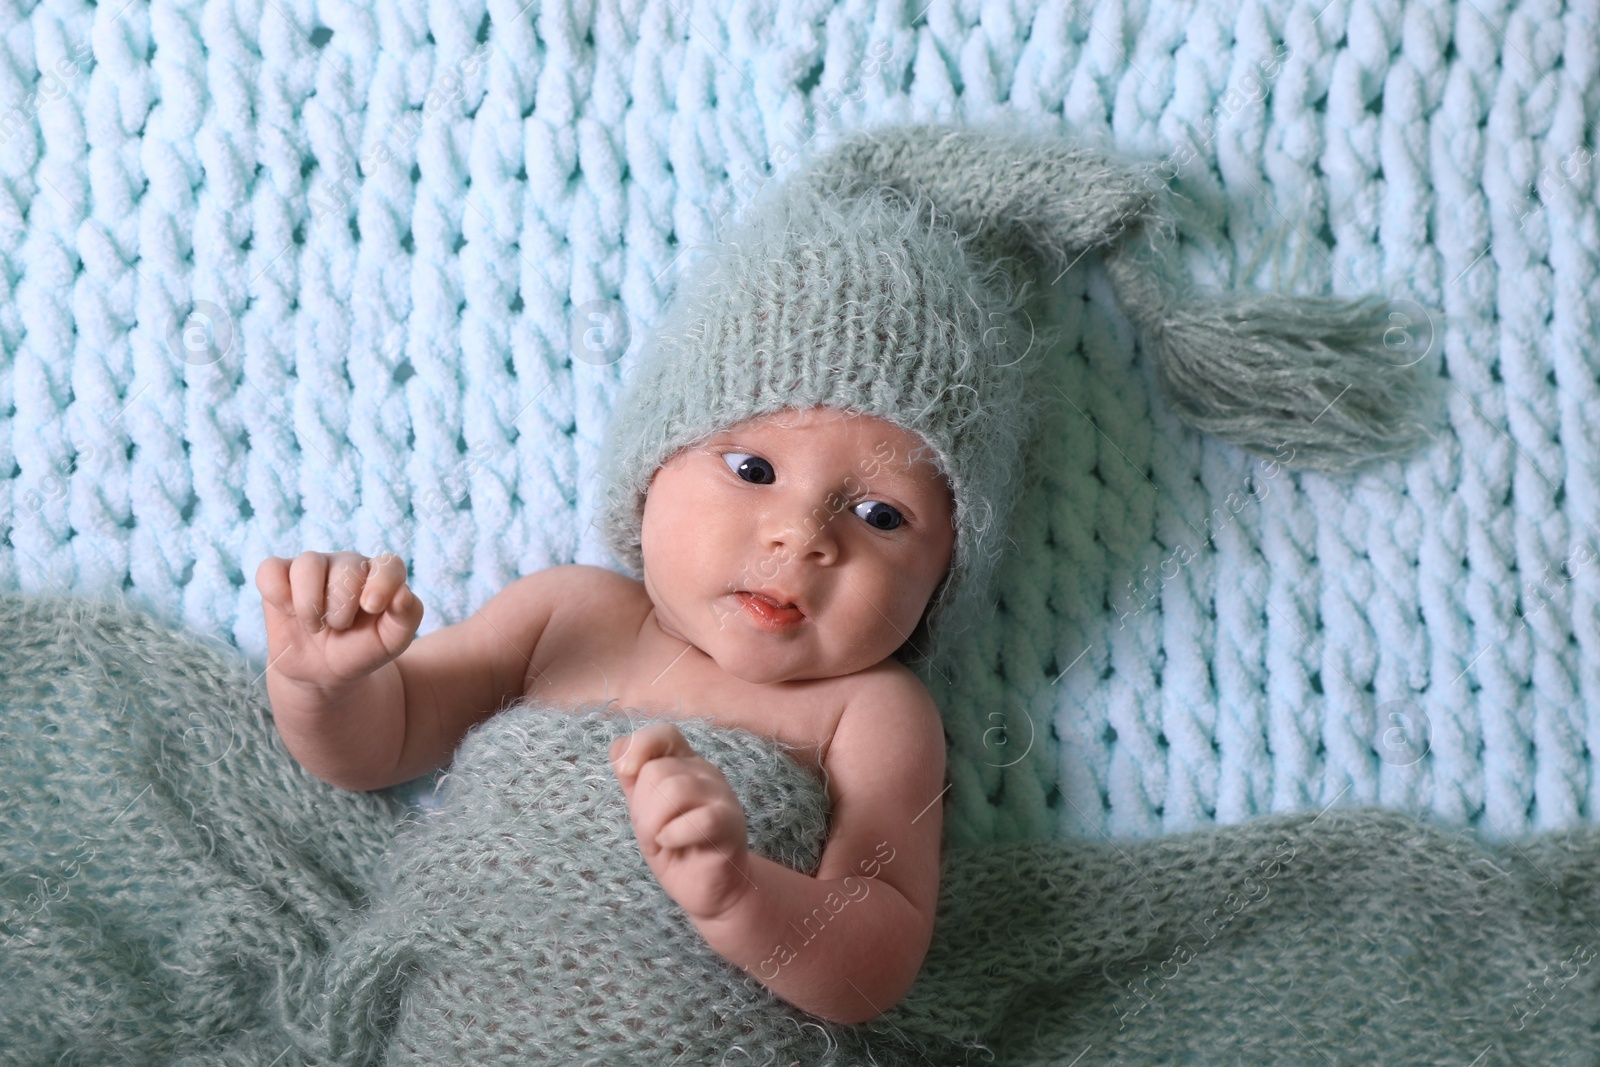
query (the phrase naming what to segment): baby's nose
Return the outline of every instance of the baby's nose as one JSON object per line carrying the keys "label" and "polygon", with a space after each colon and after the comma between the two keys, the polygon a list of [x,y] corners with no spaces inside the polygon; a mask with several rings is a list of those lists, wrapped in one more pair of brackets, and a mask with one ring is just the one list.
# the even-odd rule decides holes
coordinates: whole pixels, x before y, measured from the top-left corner
{"label": "baby's nose", "polygon": [[773,550],[782,550],[797,556],[819,555],[830,560],[837,552],[837,523],[843,507],[842,499],[834,493],[820,500],[810,495],[800,498],[792,506],[774,509],[767,515],[764,539]]}

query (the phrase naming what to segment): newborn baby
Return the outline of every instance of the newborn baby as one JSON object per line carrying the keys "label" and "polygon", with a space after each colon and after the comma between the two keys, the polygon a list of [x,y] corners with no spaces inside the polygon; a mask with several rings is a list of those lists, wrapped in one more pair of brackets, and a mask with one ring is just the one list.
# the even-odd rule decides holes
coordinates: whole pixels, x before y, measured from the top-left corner
{"label": "newborn baby", "polygon": [[[939,712],[918,677],[892,656],[913,632],[951,563],[955,534],[952,492],[918,436],[875,416],[815,405],[746,419],[671,455],[649,481],[642,524],[643,582],[583,564],[557,567],[520,578],[464,621],[412,641],[424,611],[397,556],[306,552],[291,561],[268,556],[256,571],[270,645],[266,683],[277,728],[293,757],[314,775],[347,790],[372,790],[421,776],[447,763],[469,728],[526,695],[555,706],[607,700],[656,718],[709,718],[719,727],[742,727],[808,753],[825,776],[831,807],[828,840],[815,878],[748,852],[744,812],[719,768],[696,754],[675,726],[659,721],[618,739],[609,753],[646,865],[715,951],[806,1012],[843,1024],[873,1019],[904,997],[928,952],[938,889],[946,746]],[[794,952],[795,932],[820,908],[828,931]]]}
{"label": "newborn baby", "polygon": [[[612,555],[643,583],[591,567],[558,567],[518,580],[467,620],[411,643],[423,613],[398,558],[316,553],[264,561],[258,573],[269,637],[268,691],[285,745],[312,774],[359,791],[411,779],[447,763],[469,727],[526,695],[558,708],[609,700],[665,720],[703,717],[814,752],[832,803],[828,838],[814,878],[749,853],[744,815],[725,778],[667,721],[619,737],[610,754],[646,866],[716,952],[795,1007],[836,1023],[862,1022],[884,1013],[908,992],[930,947],[939,877],[944,748],[940,715],[916,677],[893,657],[903,646],[934,659],[986,606],[1037,413],[1059,389],[1034,374],[1060,337],[1028,287],[1094,250],[1180,418],[1257,452],[1291,445],[1300,463],[1332,470],[1420,442],[1421,383],[1378,373],[1390,327],[1383,302],[1229,297],[1201,300],[1176,292],[1162,264],[1177,226],[1159,176],[1071,137],[929,125],[855,131],[784,180],[763,187],[683,278],[610,414],[598,524]],[[812,942],[800,930],[818,911],[833,916]]]}

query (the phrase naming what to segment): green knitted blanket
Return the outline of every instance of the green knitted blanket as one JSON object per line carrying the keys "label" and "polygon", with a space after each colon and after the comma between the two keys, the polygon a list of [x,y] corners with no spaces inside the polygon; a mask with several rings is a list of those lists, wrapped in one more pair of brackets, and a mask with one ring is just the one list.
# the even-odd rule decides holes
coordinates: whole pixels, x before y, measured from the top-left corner
{"label": "green knitted blanket", "polygon": [[[7,595],[0,610],[0,1062],[11,1064],[722,1063],[885,1064],[1594,1063],[1600,1054],[1593,915],[1600,907],[1600,832],[1560,832],[1494,848],[1394,812],[1337,808],[1131,843],[1058,841],[946,850],[935,944],[912,992],[886,1015],[861,1026],[831,1025],[796,1011],[710,951],[643,865],[605,755],[608,740],[642,721],[517,704],[469,733],[444,781],[441,810],[420,816],[387,794],[345,794],[296,766],[273,731],[263,685],[240,656],[111,603]],[[820,782],[778,746],[746,732],[682,722],[688,740],[723,769],[747,809],[753,850],[810,871],[825,839],[828,800]]]}

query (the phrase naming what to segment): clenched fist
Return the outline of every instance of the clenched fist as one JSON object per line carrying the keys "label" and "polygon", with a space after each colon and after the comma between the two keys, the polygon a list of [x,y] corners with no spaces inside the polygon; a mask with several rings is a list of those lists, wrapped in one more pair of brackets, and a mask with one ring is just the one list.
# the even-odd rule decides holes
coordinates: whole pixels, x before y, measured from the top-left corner
{"label": "clenched fist", "polygon": [[425,609],[406,583],[405,563],[393,553],[370,558],[354,552],[321,553],[306,551],[291,561],[269,556],[259,565],[255,580],[262,597],[268,642],[268,663],[273,671],[306,687],[334,692],[374,671],[402,653],[412,643]]}
{"label": "clenched fist", "polygon": [[645,861],[664,889],[694,919],[714,919],[723,915],[756,886],[750,876],[745,812],[720,769],[696,753],[675,725],[657,722],[614,740],[608,753],[629,805],[632,823]]}

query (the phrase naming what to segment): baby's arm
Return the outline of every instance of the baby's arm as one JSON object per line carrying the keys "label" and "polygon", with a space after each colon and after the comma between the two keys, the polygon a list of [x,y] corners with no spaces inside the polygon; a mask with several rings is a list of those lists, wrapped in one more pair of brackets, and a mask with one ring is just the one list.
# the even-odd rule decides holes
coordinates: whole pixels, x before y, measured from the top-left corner
{"label": "baby's arm", "polygon": [[[292,563],[270,556],[256,572],[269,634],[267,688],[276,727],[295,760],[322,780],[351,791],[373,790],[415,778],[447,763],[466,730],[521,695],[534,650],[558,603],[586,578],[583,567],[555,567],[521,578],[496,595],[468,619],[412,641],[422,606],[399,576],[387,572],[400,562],[392,556],[369,561],[354,553],[304,553]],[[366,603],[381,599],[374,611],[365,611]]]}
{"label": "baby's arm", "polygon": [[839,723],[825,762],[832,807],[830,835],[815,878],[756,855],[747,857],[751,888],[718,918],[694,920],[710,946],[790,1002],[815,1015],[845,1024],[870,1020],[896,1004],[912,986],[931,942],[939,886],[945,744],[938,708],[915,675],[896,672],[875,677],[854,694]]}

